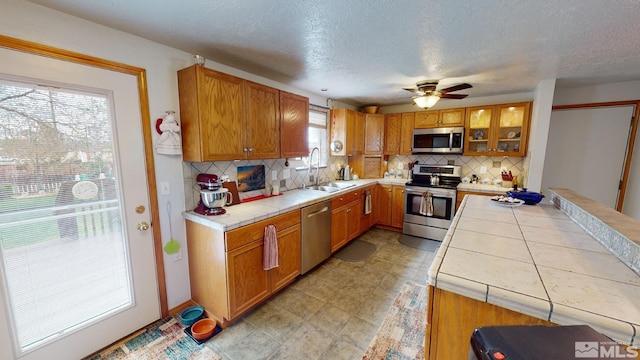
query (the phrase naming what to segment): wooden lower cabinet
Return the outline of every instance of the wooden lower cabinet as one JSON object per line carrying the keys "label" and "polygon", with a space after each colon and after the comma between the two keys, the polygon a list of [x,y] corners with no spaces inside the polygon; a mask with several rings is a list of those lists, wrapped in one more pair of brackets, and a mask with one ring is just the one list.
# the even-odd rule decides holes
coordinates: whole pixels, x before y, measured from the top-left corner
{"label": "wooden lower cabinet", "polygon": [[[224,327],[293,281],[300,272],[300,211],[293,211],[227,232],[220,231],[188,220],[186,222],[192,300],[204,307],[207,314]],[[263,271],[264,228],[271,224],[277,225],[279,268]]]}
{"label": "wooden lower cabinet", "polygon": [[554,325],[553,323],[491,304],[429,286],[428,290],[427,323],[425,337],[425,360],[448,359],[467,359],[471,336],[474,329],[483,326],[508,325]]}
{"label": "wooden lower cabinet", "polygon": [[332,210],[331,250],[332,253],[340,249],[350,241],[360,235],[361,213],[361,201],[359,198],[344,205]]}
{"label": "wooden lower cabinet", "polygon": [[378,224],[397,229],[401,229],[403,225],[404,211],[404,185],[398,185],[378,184],[378,207],[379,211],[378,218]]}
{"label": "wooden lower cabinet", "polygon": [[493,193],[480,192],[468,191],[457,191],[456,204],[455,210],[457,211],[460,205],[463,200],[465,195],[474,195],[489,196],[491,197],[497,195]]}

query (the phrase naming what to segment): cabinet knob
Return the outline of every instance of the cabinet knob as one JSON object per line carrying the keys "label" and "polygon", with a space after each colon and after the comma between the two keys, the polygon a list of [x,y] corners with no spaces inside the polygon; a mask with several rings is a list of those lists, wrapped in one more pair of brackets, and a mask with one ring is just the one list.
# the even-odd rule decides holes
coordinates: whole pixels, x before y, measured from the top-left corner
{"label": "cabinet knob", "polygon": [[351,209],[347,209],[346,213],[347,211],[347,213],[351,212]]}
{"label": "cabinet knob", "polygon": [[356,191],[355,196],[358,196],[358,193]]}
{"label": "cabinet knob", "polygon": [[243,148],[243,152],[248,152],[248,148],[244,147],[246,148]]}
{"label": "cabinet knob", "polygon": [[339,200],[342,201],[343,199],[344,198],[340,197]]}
{"label": "cabinet knob", "polygon": [[249,152],[253,152],[253,148],[249,148]]}

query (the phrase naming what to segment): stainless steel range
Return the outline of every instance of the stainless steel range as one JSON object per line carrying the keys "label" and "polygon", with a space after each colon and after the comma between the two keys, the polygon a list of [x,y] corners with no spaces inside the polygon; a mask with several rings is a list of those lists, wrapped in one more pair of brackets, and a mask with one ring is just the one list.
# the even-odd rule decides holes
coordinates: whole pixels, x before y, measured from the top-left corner
{"label": "stainless steel range", "polygon": [[421,165],[417,164],[413,167],[412,180],[405,185],[405,208],[403,228],[403,234],[441,241],[443,240],[455,213],[455,206],[457,193],[456,188],[460,182],[461,166],[451,165]]}

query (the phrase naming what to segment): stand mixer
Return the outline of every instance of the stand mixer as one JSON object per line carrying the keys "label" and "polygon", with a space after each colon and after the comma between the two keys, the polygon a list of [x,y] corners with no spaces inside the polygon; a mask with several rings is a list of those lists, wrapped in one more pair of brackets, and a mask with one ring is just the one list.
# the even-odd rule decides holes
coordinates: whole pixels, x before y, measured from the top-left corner
{"label": "stand mixer", "polygon": [[196,180],[201,189],[200,192],[200,200],[197,206],[194,210],[196,213],[209,216],[212,215],[221,215],[227,213],[223,206],[228,205],[232,200],[227,198],[232,197],[232,194],[228,192],[228,189],[222,187],[221,183],[217,175],[213,174],[198,174]]}

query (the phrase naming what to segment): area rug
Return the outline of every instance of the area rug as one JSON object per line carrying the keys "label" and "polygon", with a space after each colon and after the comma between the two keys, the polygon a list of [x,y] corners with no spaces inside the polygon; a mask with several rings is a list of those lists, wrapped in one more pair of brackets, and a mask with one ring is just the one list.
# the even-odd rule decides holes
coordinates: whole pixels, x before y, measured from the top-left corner
{"label": "area rug", "polygon": [[141,330],[124,340],[104,349],[98,353],[84,359],[85,360],[131,360],[154,359],[183,360],[220,360],[221,357],[205,345],[199,345],[183,331],[184,327],[173,317],[168,317],[152,324]]}
{"label": "area rug", "polygon": [[358,262],[366,260],[370,255],[374,253],[376,249],[375,245],[368,242],[363,241],[359,240],[354,240],[342,249],[333,256],[344,261],[354,262]]}
{"label": "area rug", "polygon": [[427,296],[426,287],[410,283],[406,283],[396,298],[376,334],[362,358],[369,360],[397,360],[424,359],[424,342],[426,322],[426,306]]}
{"label": "area rug", "polygon": [[403,245],[431,252],[437,252],[437,251],[442,243],[443,242],[412,236],[403,234],[398,241]]}

